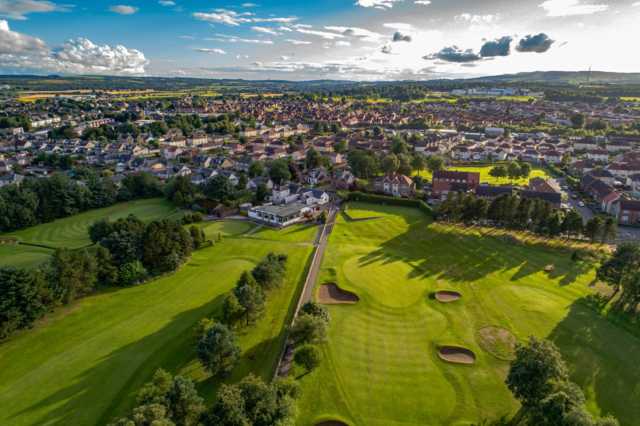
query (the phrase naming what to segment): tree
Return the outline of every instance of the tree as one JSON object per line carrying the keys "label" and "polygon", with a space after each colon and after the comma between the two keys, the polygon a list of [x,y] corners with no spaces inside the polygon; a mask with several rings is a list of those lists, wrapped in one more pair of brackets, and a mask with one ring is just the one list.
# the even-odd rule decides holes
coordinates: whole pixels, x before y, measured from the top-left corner
{"label": "tree", "polygon": [[426,162],[424,156],[420,154],[416,154],[412,157],[411,162],[411,168],[415,171],[419,173],[423,170],[424,170],[426,166]]}
{"label": "tree", "polygon": [[272,180],[276,185],[280,185],[290,180],[291,178],[291,173],[289,169],[289,166],[287,161],[283,159],[272,161],[269,167],[269,175]]}
{"label": "tree", "polygon": [[393,138],[391,150],[395,155],[408,154],[409,152],[409,148],[407,144],[401,137],[397,136]]}
{"label": "tree", "polygon": [[67,304],[79,297],[88,294],[94,290],[97,279],[97,266],[95,257],[89,254],[86,250],[78,251],[66,249],[57,249],[52,256],[47,268],[47,276],[52,297],[57,303]]}
{"label": "tree", "polygon": [[127,286],[139,283],[148,277],[148,272],[144,266],[140,261],[136,260],[131,262],[126,263],[120,266],[118,274],[118,284],[121,286]]}
{"label": "tree", "polygon": [[250,177],[253,178],[264,175],[265,170],[264,163],[260,161],[253,161],[250,165],[248,170],[249,174]]}
{"label": "tree", "polygon": [[581,215],[576,211],[572,209],[565,215],[562,226],[562,230],[569,236],[577,236],[581,234],[583,229],[583,221]]}
{"label": "tree", "polygon": [[204,230],[195,225],[192,225],[189,229],[189,234],[190,234],[194,249],[199,249],[206,240],[206,236],[205,235]]}
{"label": "tree", "polygon": [[274,253],[270,253],[252,270],[252,274],[258,284],[264,289],[271,289],[280,286],[285,278],[287,257],[286,255],[278,255]]}
{"label": "tree", "polygon": [[589,220],[585,226],[584,231],[585,236],[590,239],[593,244],[603,232],[604,225],[604,221],[600,217],[596,216]]}
{"label": "tree", "polygon": [[197,351],[198,357],[205,369],[210,372],[213,376],[222,377],[230,374],[237,363],[240,357],[241,352],[234,334],[225,325],[217,323],[207,330],[200,339],[197,345]]}
{"label": "tree", "polygon": [[335,152],[340,154],[344,154],[348,149],[348,142],[345,140],[339,140],[341,141],[336,142],[333,147]]}
{"label": "tree", "polygon": [[383,158],[382,163],[382,169],[385,174],[392,174],[397,172],[400,165],[400,161],[395,154],[389,154]]}
{"label": "tree", "polygon": [[305,369],[308,374],[319,366],[321,357],[319,349],[313,345],[303,345],[296,351],[294,355],[294,359],[295,363],[299,365]]}
{"label": "tree", "polygon": [[100,245],[96,249],[94,254],[97,267],[97,281],[99,285],[107,286],[116,285],[118,281],[118,269],[114,264],[110,251],[104,247]]}
{"label": "tree", "polygon": [[618,229],[616,221],[612,217],[608,217],[603,224],[601,241],[603,244],[612,241],[617,237],[617,233]]}
{"label": "tree", "polygon": [[553,343],[545,340],[539,340],[534,337],[530,337],[527,345],[518,345],[515,352],[515,358],[511,363],[510,369],[506,381],[507,386],[522,405],[526,412],[540,406],[542,400],[548,396],[553,388],[553,383],[567,380],[568,374],[566,366],[558,350]]}
{"label": "tree", "polygon": [[362,150],[353,150],[348,153],[347,160],[350,167],[355,176],[362,179],[368,179],[378,173],[379,165],[377,158],[370,152]]}
{"label": "tree", "polygon": [[142,252],[141,261],[148,270],[154,273],[158,273],[172,271],[178,268],[182,263],[191,253],[193,246],[193,242],[190,235],[178,221],[163,220],[161,221],[153,221],[147,225],[142,238]]}
{"label": "tree", "polygon": [[319,167],[321,163],[321,157],[317,150],[314,149],[316,148],[311,147],[311,148],[307,150],[305,160],[305,165],[307,169],[313,169]]}
{"label": "tree", "polygon": [[254,197],[256,203],[259,204],[263,203],[266,199],[268,195],[268,191],[267,186],[263,183],[259,183],[256,188],[255,194]]}
{"label": "tree", "polygon": [[24,269],[0,268],[0,340],[4,340],[16,331],[30,326],[45,314],[50,297],[44,275],[39,271],[29,271]]}
{"label": "tree", "polygon": [[399,162],[398,173],[399,173],[403,175],[410,175],[412,171],[411,161],[411,157],[407,154],[402,154],[398,155],[398,157]]}
{"label": "tree", "polygon": [[521,163],[520,166],[520,177],[523,178],[529,178],[530,174],[532,169],[530,164],[528,163]]}
{"label": "tree", "polygon": [[247,326],[251,322],[256,320],[259,315],[263,312],[265,301],[263,290],[258,284],[252,274],[245,271],[241,276],[233,291],[240,305],[243,309],[243,313],[245,317]]}
{"label": "tree", "polygon": [[300,344],[307,343],[319,343],[326,340],[326,334],[327,324],[323,318],[308,314],[303,314],[298,316],[290,330],[290,336],[295,342]]}
{"label": "tree", "polygon": [[434,173],[443,169],[444,167],[444,159],[438,156],[430,156],[427,160],[426,168],[432,173]]}
{"label": "tree", "polygon": [[232,326],[244,315],[245,311],[244,307],[241,305],[236,296],[232,291],[225,298],[223,302],[222,312],[222,317],[224,322],[229,325]]}
{"label": "tree", "polygon": [[585,123],[585,118],[584,114],[579,113],[575,113],[570,116],[570,120],[572,124],[572,127],[576,129],[580,129],[584,127]]}
{"label": "tree", "polygon": [[209,198],[214,201],[221,203],[225,203],[233,199],[234,189],[228,178],[223,175],[219,174],[206,182],[204,189],[204,194]]}
{"label": "tree", "polygon": [[167,184],[165,190],[165,197],[180,207],[187,207],[192,205],[195,201],[198,195],[198,188],[193,184],[188,176],[178,176],[171,179]]}
{"label": "tree", "polygon": [[520,165],[516,162],[515,161],[508,164],[507,169],[507,176],[508,176],[510,180],[518,179],[521,175],[521,169]]}
{"label": "tree", "polygon": [[330,321],[330,315],[328,310],[326,307],[315,302],[310,301],[304,304],[301,309],[300,312],[304,314],[308,314],[322,319],[327,323],[331,322]]}

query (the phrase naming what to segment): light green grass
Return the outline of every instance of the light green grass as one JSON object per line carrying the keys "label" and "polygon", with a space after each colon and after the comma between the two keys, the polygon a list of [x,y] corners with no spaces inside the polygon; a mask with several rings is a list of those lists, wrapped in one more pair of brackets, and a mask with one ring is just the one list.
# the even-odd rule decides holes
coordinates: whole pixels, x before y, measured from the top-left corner
{"label": "light green grass", "polygon": [[[546,179],[551,178],[544,169],[537,168],[533,168],[529,177],[530,178],[523,178],[512,180],[505,178],[493,178],[489,173],[493,166],[488,165],[486,166],[456,166],[448,167],[447,170],[470,172],[475,172],[480,173],[480,183],[487,183],[493,185],[502,185],[513,184],[522,186],[526,186],[531,178],[532,179],[538,177]],[[432,177],[432,173],[426,170],[419,173],[420,176],[429,181],[431,181]]]}
{"label": "light green grass", "polygon": [[33,268],[38,266],[47,261],[52,252],[50,249],[38,247],[14,244],[4,244],[0,246],[0,267],[6,267],[10,266],[18,268]]}
{"label": "light green grass", "polygon": [[305,269],[312,247],[307,228],[293,239],[289,233],[286,243],[274,238],[268,241],[242,237],[224,238],[222,242],[194,253],[191,260],[176,273],[136,287],[116,290],[88,297],[54,313],[33,329],[24,332],[0,346],[0,425],[90,425],[105,424],[115,416],[125,414],[133,402],[134,393],[147,381],[158,367],[193,377],[209,403],[219,383],[211,379],[195,360],[194,326],[203,317],[219,313],[223,295],[231,289],[242,272],[251,268],[270,251],[287,254],[289,258],[287,279],[281,288],[269,293],[266,312],[256,325],[240,333],[242,360],[229,381],[234,381],[251,371],[265,378],[271,377],[282,343],[284,323],[302,283]]}
{"label": "light green grass", "polygon": [[230,236],[236,236],[244,234],[252,230],[256,225],[253,223],[248,221],[232,220],[224,220],[226,221],[205,222],[200,226],[203,228],[208,239],[215,239],[219,236],[223,237]]}
{"label": "light green grass", "polygon": [[[640,340],[588,308],[581,300],[593,292],[594,265],[571,262],[571,251],[526,244],[473,228],[468,229],[432,223],[419,210],[353,203],[348,208],[351,217],[373,219],[353,222],[341,215],[331,236],[322,267],[320,282],[335,281],[342,287],[359,295],[360,301],[355,305],[329,306],[331,320],[328,342],[322,345],[323,360],[319,369],[300,379],[303,387],[298,425],[311,425],[322,419],[341,418],[354,425],[378,426],[441,425],[466,425],[515,413],[518,407],[504,383],[509,363],[499,359],[481,349],[477,330],[487,326],[497,326],[508,330],[521,342],[531,335],[551,339],[558,345],[570,368],[572,379],[585,389],[591,411],[616,414],[624,426],[639,424]],[[442,344],[462,345],[473,350],[478,357],[475,366],[448,365],[439,360],[435,350]],[[440,288],[462,292],[463,299],[451,304],[440,304],[428,296]],[[556,267],[550,274],[543,271],[550,263]]]}
{"label": "light green grass", "polygon": [[106,208],[91,210],[80,214],[10,233],[4,234],[2,236],[16,237],[19,241],[56,248],[64,247],[69,248],[80,248],[91,244],[87,231],[89,226],[98,220],[105,219],[115,220],[132,214],[144,221],[179,216],[179,211],[170,203],[163,199],[148,199],[116,204]]}

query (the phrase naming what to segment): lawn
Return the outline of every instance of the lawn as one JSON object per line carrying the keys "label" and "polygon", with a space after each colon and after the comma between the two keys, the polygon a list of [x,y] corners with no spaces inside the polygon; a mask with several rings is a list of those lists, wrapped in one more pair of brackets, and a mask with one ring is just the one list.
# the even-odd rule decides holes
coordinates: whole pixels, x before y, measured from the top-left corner
{"label": "lawn", "polygon": [[0,267],[5,267],[10,266],[18,268],[35,268],[48,260],[52,252],[50,249],[39,247],[15,244],[0,244]]}
{"label": "lawn", "polygon": [[[502,185],[513,184],[521,186],[526,186],[531,178],[540,177],[546,179],[551,178],[544,169],[533,167],[529,178],[522,178],[514,180],[511,180],[507,178],[495,178],[489,175],[489,171],[494,167],[490,165],[484,166],[456,166],[448,167],[447,170],[474,172],[480,173],[480,183],[487,183],[493,185]],[[420,176],[429,181],[433,178],[431,172],[425,170],[419,173]]]}
{"label": "lawn", "polygon": [[146,221],[171,217],[176,217],[181,213],[169,201],[157,198],[120,203],[109,207],[87,211],[80,214],[31,227],[22,230],[0,235],[4,237],[14,237],[22,242],[41,245],[52,248],[66,247],[71,248],[80,248],[91,244],[87,231],[89,226],[100,219],[109,219],[113,220],[133,214],[139,218]]}
{"label": "lawn", "polygon": [[[92,425],[105,424],[115,416],[124,414],[131,408],[134,393],[147,381],[158,367],[195,378],[200,391],[210,402],[219,383],[208,376],[195,359],[194,327],[201,318],[220,312],[223,295],[231,289],[242,272],[250,269],[270,251],[289,255],[287,279],[281,288],[269,293],[266,312],[255,326],[240,332],[239,340],[243,352],[241,361],[229,381],[234,381],[252,371],[266,379],[272,376],[283,340],[283,327],[302,284],[307,263],[312,250],[313,227],[297,233],[294,226],[287,235],[287,241],[279,241],[274,232],[269,242],[227,233],[215,246],[196,251],[189,262],[175,273],[136,287],[108,291],[80,300],[66,308],[58,310],[35,327],[0,345],[0,425]],[[238,227],[235,222],[228,229]]]}
{"label": "lawn", "polygon": [[[433,223],[416,209],[352,203],[348,213],[355,221],[341,215],[331,236],[321,271],[320,282],[334,282],[359,296],[360,300],[356,305],[330,305],[331,322],[327,343],[322,345],[323,360],[319,369],[300,379],[303,388],[298,425],[312,425],[322,420],[341,419],[352,425],[466,425],[515,413],[519,406],[504,384],[510,352],[503,342],[481,337],[487,326],[521,342],[531,335],[551,339],[558,345],[570,368],[572,379],[585,390],[589,408],[596,413],[614,413],[624,425],[640,425],[639,383],[640,379],[640,339],[612,323],[590,308],[583,300],[596,289],[594,264],[571,261],[571,251],[520,242],[514,238],[473,228],[462,228]],[[478,357],[475,366],[446,364],[436,355],[438,345],[458,345],[471,349]],[[443,305],[429,297],[436,290],[455,290],[462,294],[462,300]],[[553,272],[544,272],[547,265],[554,265]]]}

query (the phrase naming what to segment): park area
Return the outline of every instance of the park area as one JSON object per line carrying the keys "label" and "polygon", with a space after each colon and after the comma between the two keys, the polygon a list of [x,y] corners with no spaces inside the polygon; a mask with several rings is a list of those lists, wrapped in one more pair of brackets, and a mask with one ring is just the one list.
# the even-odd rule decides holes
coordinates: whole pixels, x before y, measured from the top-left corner
{"label": "park area", "polygon": [[572,250],[537,237],[472,227],[468,228],[436,223],[417,209],[350,203],[345,214],[339,215],[325,255],[316,296],[321,303],[327,303],[331,318],[327,342],[322,345],[322,360],[318,369],[301,378],[303,394],[299,404],[298,425],[316,425],[335,420],[350,425],[385,426],[477,424],[517,413],[518,406],[504,382],[516,342],[523,342],[531,335],[551,340],[558,346],[570,369],[571,379],[585,391],[588,409],[596,414],[614,414],[622,425],[639,425],[640,338],[591,307],[590,295],[607,290],[595,281],[595,264],[590,260],[572,260]]}
{"label": "park area", "polygon": [[[204,371],[196,355],[195,327],[202,318],[219,315],[224,295],[231,290],[242,273],[251,269],[270,252],[288,255],[287,274],[283,285],[270,292],[264,315],[255,326],[237,332],[242,353],[240,362],[226,382],[234,383],[251,372],[265,379],[271,379],[283,344],[285,325],[292,314],[304,277],[317,229],[314,225],[293,226],[280,233],[243,221],[202,222],[206,235],[215,241],[212,246],[195,251],[188,262],[175,272],[134,287],[105,290],[79,300],[48,315],[32,329],[21,332],[0,345],[0,425],[102,425],[128,412],[135,402],[134,395],[159,367],[190,377],[196,382],[199,392],[210,403],[220,383]],[[54,246],[82,247],[89,241],[84,234],[89,223],[105,216],[90,213],[62,220],[68,232],[56,231],[57,227],[49,224],[14,233],[20,238],[28,238]],[[170,207],[148,201],[152,204],[131,204],[130,208],[110,210],[107,216],[112,218],[135,213],[147,219],[173,214]]]}
{"label": "park area", "polygon": [[[475,172],[480,174],[480,183],[484,183],[492,185],[511,185],[526,186],[529,182],[529,180],[537,177],[545,179],[551,178],[544,169],[533,167],[528,178],[510,179],[506,177],[502,178],[497,178],[490,175],[490,171],[496,165],[479,165],[477,166],[451,166],[446,168],[446,170],[468,172]],[[419,172],[419,176],[429,181],[432,181],[432,173],[427,170]]]}

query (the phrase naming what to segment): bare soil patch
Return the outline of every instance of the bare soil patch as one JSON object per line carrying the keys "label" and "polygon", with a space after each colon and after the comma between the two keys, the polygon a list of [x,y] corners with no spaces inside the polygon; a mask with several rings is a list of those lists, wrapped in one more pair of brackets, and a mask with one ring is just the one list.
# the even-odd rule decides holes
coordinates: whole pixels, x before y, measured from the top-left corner
{"label": "bare soil patch", "polygon": [[438,350],[438,354],[441,359],[447,362],[458,364],[470,365],[475,363],[476,359],[474,352],[468,349],[462,347],[452,346],[441,346]]}
{"label": "bare soil patch", "polygon": [[320,286],[317,297],[318,301],[323,304],[354,304],[359,301],[359,297],[355,294],[348,291],[344,290],[339,287],[334,283],[327,283]]}
{"label": "bare soil patch", "polygon": [[501,327],[493,326],[480,328],[477,333],[479,342],[482,349],[499,359],[508,361],[513,359],[517,342],[516,337],[508,330]]}
{"label": "bare soil patch", "polygon": [[454,291],[450,291],[444,290],[446,291],[439,291],[435,292],[434,296],[436,300],[442,303],[448,303],[456,301],[462,298],[462,297],[461,293]]}

